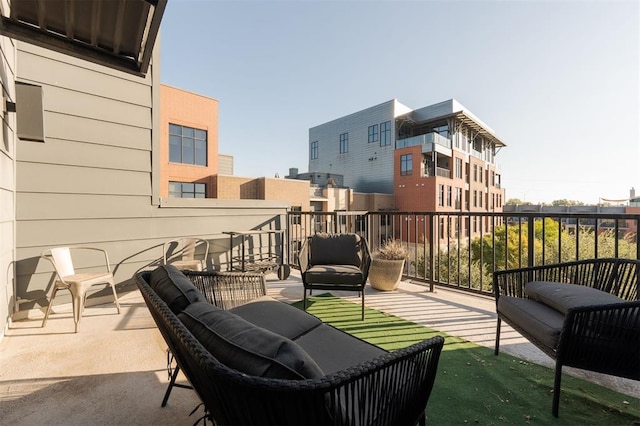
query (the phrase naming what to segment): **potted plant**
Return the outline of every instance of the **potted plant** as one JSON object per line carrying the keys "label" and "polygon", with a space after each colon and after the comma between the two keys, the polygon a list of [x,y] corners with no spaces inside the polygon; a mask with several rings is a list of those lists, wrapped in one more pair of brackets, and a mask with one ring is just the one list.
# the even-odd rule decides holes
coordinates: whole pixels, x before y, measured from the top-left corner
{"label": "potted plant", "polygon": [[401,279],[405,261],[408,256],[408,251],[402,241],[395,239],[388,239],[372,256],[372,262],[370,268],[368,277],[371,285],[374,289],[385,291],[395,290],[398,286]]}

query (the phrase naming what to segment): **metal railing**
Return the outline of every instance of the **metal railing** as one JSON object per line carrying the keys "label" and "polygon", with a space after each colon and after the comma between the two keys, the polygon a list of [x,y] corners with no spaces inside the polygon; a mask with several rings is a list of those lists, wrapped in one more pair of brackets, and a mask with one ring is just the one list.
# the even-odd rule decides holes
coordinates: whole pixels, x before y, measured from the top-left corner
{"label": "metal railing", "polygon": [[488,213],[453,212],[395,212],[378,211],[370,212],[288,212],[287,254],[291,267],[297,267],[297,254],[303,239],[317,232],[354,232],[366,238],[373,254],[389,239],[398,239],[406,245],[410,254],[404,270],[404,278],[423,284],[433,291],[434,285],[442,285],[477,293],[490,294],[492,290],[492,273],[497,270],[562,262],[591,258],[616,257],[640,259],[640,247],[637,240],[637,230],[640,224],[640,214],[594,213],[516,213],[510,212]]}

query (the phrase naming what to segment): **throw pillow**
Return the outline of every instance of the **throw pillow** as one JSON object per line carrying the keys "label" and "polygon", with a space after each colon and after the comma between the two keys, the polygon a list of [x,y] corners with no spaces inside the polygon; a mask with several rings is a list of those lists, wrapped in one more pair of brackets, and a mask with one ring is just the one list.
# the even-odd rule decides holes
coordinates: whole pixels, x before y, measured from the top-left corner
{"label": "throw pillow", "polygon": [[150,282],[150,286],[156,293],[169,307],[176,315],[193,302],[205,302],[206,300],[202,294],[183,273],[174,266],[170,265],[161,265],[151,273]]}
{"label": "throw pillow", "polygon": [[313,265],[319,265],[336,264],[360,266],[361,260],[359,246],[360,236],[356,234],[334,234],[320,233],[313,236],[310,243],[310,250],[311,256],[310,263]]}
{"label": "throw pillow", "polygon": [[624,300],[616,296],[606,292],[583,285],[536,281],[527,283],[525,287],[525,294],[531,299],[542,303],[564,314],[568,313],[569,309],[585,306],[602,305],[612,304],[624,302]]}
{"label": "throw pillow", "polygon": [[255,325],[229,311],[223,310],[205,302],[194,302],[177,316],[207,350],[222,363],[229,367],[250,375],[272,378],[289,379],[303,379],[324,377],[323,373],[313,359],[301,348],[291,340]]}

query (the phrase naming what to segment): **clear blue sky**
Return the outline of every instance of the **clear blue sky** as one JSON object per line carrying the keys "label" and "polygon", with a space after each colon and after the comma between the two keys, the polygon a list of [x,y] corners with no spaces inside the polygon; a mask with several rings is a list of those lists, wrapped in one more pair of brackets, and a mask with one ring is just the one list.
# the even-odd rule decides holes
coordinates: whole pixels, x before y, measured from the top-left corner
{"label": "clear blue sky", "polygon": [[308,128],[395,98],[413,109],[454,98],[490,126],[507,145],[496,157],[508,198],[537,202],[567,199],[596,204],[600,198],[627,198],[632,186],[640,195],[640,2],[631,1],[264,1],[169,0],[161,26],[161,82],[219,100],[219,153],[234,155],[235,175],[252,177],[286,175],[291,166],[308,172]]}

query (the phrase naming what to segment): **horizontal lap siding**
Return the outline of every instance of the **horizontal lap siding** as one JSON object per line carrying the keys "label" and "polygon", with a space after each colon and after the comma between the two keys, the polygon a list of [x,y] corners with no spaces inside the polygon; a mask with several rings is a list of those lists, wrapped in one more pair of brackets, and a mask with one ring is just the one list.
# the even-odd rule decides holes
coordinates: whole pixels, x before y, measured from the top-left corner
{"label": "horizontal lap siding", "polygon": [[[18,43],[18,81],[42,85],[45,120],[45,143],[18,141],[17,168],[17,242],[16,259],[17,295],[28,302],[21,304],[21,310],[44,305],[51,289],[52,267],[38,256],[43,250],[54,246],[77,245],[96,246],[107,250],[118,281],[126,281],[134,269],[157,260],[159,239],[153,235],[151,195],[151,159],[153,111],[152,72],[145,78],[136,77],[30,45]],[[88,270],[100,263],[100,258],[90,257],[78,259],[86,264]],[[58,303],[69,301],[67,293],[63,292]]]}
{"label": "horizontal lap siding", "polygon": [[[14,291],[13,272],[16,228],[15,221],[15,164],[16,152],[14,131],[16,122],[14,113],[5,113],[0,121],[2,128],[0,134],[0,338],[4,335],[13,307]],[[10,101],[15,101],[14,81],[15,77],[15,46],[13,41],[6,37],[0,37],[0,83],[4,96]],[[2,0],[0,4],[3,10],[8,10],[7,0]]]}
{"label": "horizontal lap siding", "polygon": [[[210,261],[218,267],[226,268],[229,239],[222,231],[254,229],[258,226],[284,227],[286,206],[257,200],[245,204],[219,205],[213,199],[207,207],[161,207],[153,204],[152,181],[159,181],[152,171],[152,156],[157,154],[157,147],[152,151],[154,118],[157,122],[157,91],[151,84],[159,84],[157,76],[153,76],[153,65],[147,78],[139,78],[32,46],[19,44],[19,80],[43,86],[45,115],[45,143],[18,141],[17,168],[17,203],[16,294],[22,299],[20,316],[30,309],[44,307],[50,294],[53,275],[51,266],[39,257],[41,251],[54,246],[77,245],[95,246],[107,250],[117,283],[128,283],[135,272],[160,264],[162,257],[162,242],[178,237],[197,236],[210,240]],[[98,267],[100,260],[89,256],[80,259],[88,270]],[[56,304],[70,302],[67,291],[56,297]]]}

